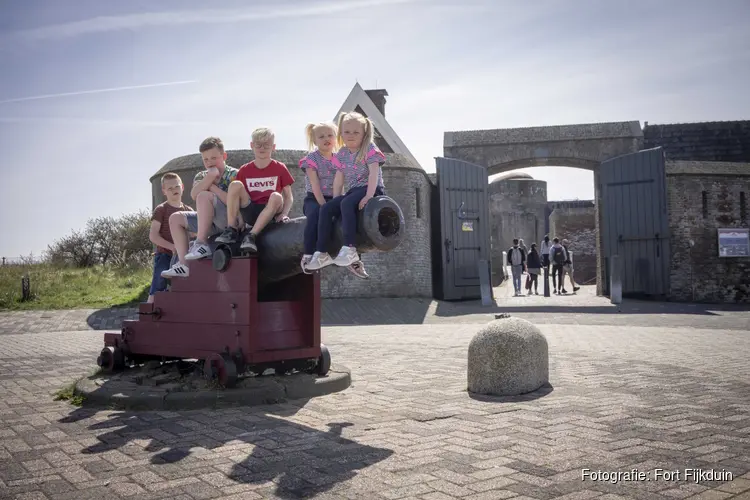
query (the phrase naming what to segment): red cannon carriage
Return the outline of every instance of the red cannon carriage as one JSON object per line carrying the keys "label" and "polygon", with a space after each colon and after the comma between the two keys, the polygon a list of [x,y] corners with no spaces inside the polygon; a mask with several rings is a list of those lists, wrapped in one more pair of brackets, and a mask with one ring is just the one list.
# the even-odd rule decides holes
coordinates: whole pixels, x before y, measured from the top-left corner
{"label": "red cannon carriage", "polygon": [[[105,333],[103,349],[96,361],[104,370],[115,371],[151,360],[165,361],[195,359],[202,363],[204,375],[227,387],[232,387],[243,373],[260,375],[270,368],[278,375],[296,370],[325,375],[330,369],[330,352],[320,341],[320,277],[318,273],[303,274],[300,267],[306,218],[302,217],[267,227],[257,239],[258,256],[241,255],[238,244],[232,247],[211,243],[214,258],[190,262],[190,277],[172,279],[169,291],[156,293],[153,303],[139,305],[139,319],[123,321],[121,333]],[[400,244],[405,228],[403,215],[397,204],[385,195],[372,199],[359,214],[357,248],[360,253],[371,251],[390,251]],[[337,220],[328,251],[335,256],[342,244],[341,226]],[[347,272],[328,268],[322,272]]]}

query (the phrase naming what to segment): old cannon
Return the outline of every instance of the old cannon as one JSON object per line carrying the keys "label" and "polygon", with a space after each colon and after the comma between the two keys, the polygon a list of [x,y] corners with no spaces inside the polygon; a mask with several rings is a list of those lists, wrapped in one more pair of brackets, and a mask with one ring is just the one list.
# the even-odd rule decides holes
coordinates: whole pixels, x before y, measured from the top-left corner
{"label": "old cannon", "polygon": [[[120,333],[104,333],[104,347],[96,361],[106,371],[116,371],[151,360],[165,361],[195,359],[202,365],[204,375],[227,387],[232,387],[243,373],[260,375],[269,369],[280,375],[296,370],[325,376],[330,368],[330,352],[320,341],[320,277],[318,273],[304,275],[300,267],[306,218],[300,217],[287,222],[270,225],[258,236],[258,255],[241,255],[238,244],[231,247],[210,242],[214,252],[213,258],[190,262],[190,277],[172,279],[169,291],[157,292],[152,303],[139,304],[139,319],[123,321]],[[401,243],[405,229],[404,218],[399,206],[386,195],[372,199],[359,214],[356,248],[360,253],[393,250]],[[329,249],[333,256],[342,246],[341,224],[337,219]],[[321,272],[337,272],[328,267]]]}

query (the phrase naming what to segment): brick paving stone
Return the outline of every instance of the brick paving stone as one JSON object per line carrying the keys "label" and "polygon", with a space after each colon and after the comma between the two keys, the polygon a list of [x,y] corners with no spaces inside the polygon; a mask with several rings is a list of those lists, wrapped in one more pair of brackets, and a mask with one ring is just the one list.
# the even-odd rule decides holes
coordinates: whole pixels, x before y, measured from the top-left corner
{"label": "brick paving stone", "polygon": [[[461,311],[459,305],[440,305],[424,314],[426,324],[361,325],[323,328],[323,337],[335,361],[352,369],[352,386],[346,391],[319,398],[259,407],[173,412],[122,412],[77,408],[52,398],[58,389],[92,370],[103,338],[85,322],[90,313],[63,312],[56,325],[84,322],[85,330],[50,333],[43,328],[55,317],[39,318],[29,313],[0,313],[0,439],[0,498],[295,498],[299,497],[368,499],[615,498],[729,498],[750,492],[750,378],[748,316],[742,312],[695,313],[629,314],[559,312],[569,318],[555,325],[550,318],[539,323],[549,342],[551,390],[518,397],[470,397],[466,392],[466,350],[474,332],[492,316],[465,306],[463,316],[448,316]],[[616,483],[581,479],[581,469],[624,472],[634,468],[651,473],[656,467],[671,470],[690,468],[732,471],[734,481],[624,481]],[[26,315],[25,327],[14,314]],[[404,318],[417,317],[416,306]],[[571,301],[594,300],[571,297]]]}

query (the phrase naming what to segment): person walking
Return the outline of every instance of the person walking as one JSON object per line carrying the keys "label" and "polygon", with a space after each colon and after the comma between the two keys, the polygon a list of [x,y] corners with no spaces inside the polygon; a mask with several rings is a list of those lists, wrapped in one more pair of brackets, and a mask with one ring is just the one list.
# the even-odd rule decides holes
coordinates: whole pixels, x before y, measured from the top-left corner
{"label": "person walking", "polygon": [[533,289],[533,294],[538,296],[538,278],[541,271],[541,259],[537,249],[536,243],[532,243],[527,259],[527,270],[529,278],[528,295],[532,295],[532,287]]}
{"label": "person walking", "polygon": [[507,263],[511,268],[514,290],[514,296],[521,296],[521,279],[526,259],[525,253],[519,246],[519,241],[517,238],[513,240],[513,247],[510,248],[507,253]]}

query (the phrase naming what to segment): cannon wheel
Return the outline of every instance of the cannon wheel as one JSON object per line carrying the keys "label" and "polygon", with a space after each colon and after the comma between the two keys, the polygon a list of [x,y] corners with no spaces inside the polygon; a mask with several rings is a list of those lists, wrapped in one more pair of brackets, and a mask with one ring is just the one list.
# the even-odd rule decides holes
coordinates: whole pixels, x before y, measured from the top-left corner
{"label": "cannon wheel", "polygon": [[220,385],[227,388],[234,387],[237,381],[237,368],[235,363],[228,354],[214,354],[206,359],[204,365],[204,376],[209,380],[217,380]]}
{"label": "cannon wheel", "polygon": [[214,269],[218,272],[222,272],[226,270],[231,260],[231,253],[230,249],[225,246],[221,246],[216,249],[213,255],[212,260],[212,265]]}
{"label": "cannon wheel", "polygon": [[316,369],[316,373],[321,376],[327,375],[330,370],[331,363],[331,359],[330,352],[324,344],[320,344],[321,353],[317,365]]}
{"label": "cannon wheel", "polygon": [[110,373],[123,370],[125,366],[125,355],[123,349],[120,347],[105,346],[100,353],[99,357],[97,359],[97,364],[105,371]]}

